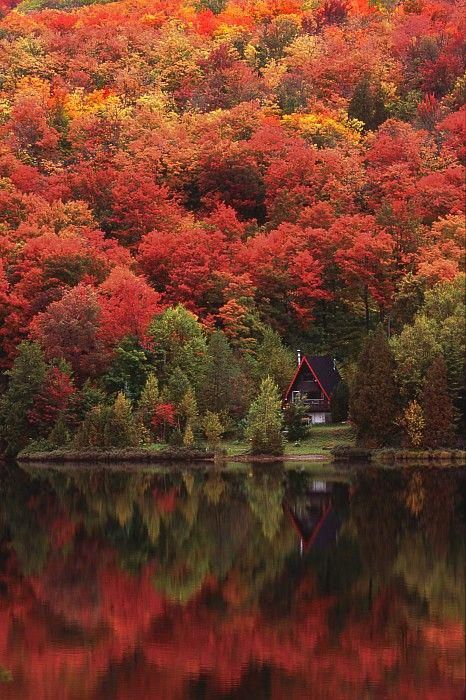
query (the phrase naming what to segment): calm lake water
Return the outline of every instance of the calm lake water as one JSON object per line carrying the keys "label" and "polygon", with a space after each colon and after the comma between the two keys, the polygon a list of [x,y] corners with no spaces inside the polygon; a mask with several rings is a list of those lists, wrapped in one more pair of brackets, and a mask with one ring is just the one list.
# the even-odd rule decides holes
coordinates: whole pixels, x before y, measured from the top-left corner
{"label": "calm lake water", "polygon": [[465,603],[464,472],[413,468],[396,471],[364,469],[339,475],[267,467],[240,471],[208,471],[204,469],[125,471],[0,467],[0,699],[5,700],[302,700],[339,699],[453,700],[463,698],[465,638],[464,629]]}

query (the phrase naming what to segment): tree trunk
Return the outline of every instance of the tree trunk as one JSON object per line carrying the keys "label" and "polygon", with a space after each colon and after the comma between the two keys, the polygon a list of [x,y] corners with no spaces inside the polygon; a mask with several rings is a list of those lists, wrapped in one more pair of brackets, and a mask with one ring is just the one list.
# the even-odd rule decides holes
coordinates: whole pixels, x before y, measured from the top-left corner
{"label": "tree trunk", "polygon": [[367,284],[364,288],[364,297],[365,315],[365,319],[366,331],[368,334],[370,325],[369,306],[369,297]]}

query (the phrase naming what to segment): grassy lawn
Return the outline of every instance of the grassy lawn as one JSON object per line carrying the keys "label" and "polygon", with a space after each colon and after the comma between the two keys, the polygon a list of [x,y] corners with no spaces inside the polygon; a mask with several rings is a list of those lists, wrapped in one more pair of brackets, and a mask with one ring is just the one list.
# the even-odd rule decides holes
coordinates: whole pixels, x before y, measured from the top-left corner
{"label": "grassy lawn", "polygon": [[[285,443],[284,455],[327,454],[329,450],[337,446],[347,444],[354,445],[354,435],[352,427],[347,424],[339,424],[333,425],[329,424],[327,425],[314,425],[309,427],[309,434],[307,438],[298,443]],[[236,441],[225,441],[222,446],[230,456],[244,454],[248,452],[249,447],[246,442]]]}
{"label": "grassy lawn", "polygon": [[329,424],[327,425],[312,425],[309,429],[309,434],[307,438],[299,443],[286,443],[285,450],[285,454],[291,455],[310,454],[324,454],[333,448],[342,445],[349,444],[354,445],[354,433],[352,427],[347,424],[339,424],[333,425]]}

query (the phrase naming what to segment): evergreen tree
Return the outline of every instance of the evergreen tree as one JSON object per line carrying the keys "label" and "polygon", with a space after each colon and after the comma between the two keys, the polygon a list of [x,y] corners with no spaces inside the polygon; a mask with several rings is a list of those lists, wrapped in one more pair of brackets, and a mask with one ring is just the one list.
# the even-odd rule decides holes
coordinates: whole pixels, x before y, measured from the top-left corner
{"label": "evergreen tree", "polygon": [[215,451],[217,450],[222,436],[224,432],[224,427],[222,424],[218,413],[207,411],[202,421],[202,425],[209,448]]}
{"label": "evergreen tree", "polygon": [[198,423],[198,408],[195,395],[191,387],[189,387],[179,405],[179,415],[184,424],[185,431],[189,425],[192,431],[196,430]]}
{"label": "evergreen tree", "polygon": [[278,455],[283,453],[283,439],[282,432],[283,424],[280,394],[277,386],[271,377],[266,377],[261,383],[258,397],[253,402],[248,413],[245,433],[247,439],[251,442],[252,454],[271,454]]}
{"label": "evergreen tree", "polygon": [[332,396],[331,395],[330,405],[332,416],[332,422],[338,423],[346,421],[348,417],[349,407],[349,389],[347,384],[343,380],[337,386]]}
{"label": "evergreen tree", "polygon": [[130,336],[125,336],[114,350],[114,356],[111,364],[103,378],[106,387],[109,392],[113,394],[123,391],[131,400],[135,400],[139,397],[146,380],[150,367],[147,354],[140,344],[137,338]]}
{"label": "evergreen tree", "polygon": [[77,422],[83,421],[90,411],[96,406],[103,405],[107,402],[108,398],[105,392],[94,380],[88,379],[85,382],[79,394],[75,397],[74,406],[74,417]]}
{"label": "evergreen tree", "polygon": [[77,448],[105,448],[110,447],[109,437],[112,432],[109,428],[113,414],[113,406],[99,404],[91,407],[85,416],[74,438],[74,443]]}
{"label": "evergreen tree", "polygon": [[177,407],[179,407],[183,399],[183,398],[191,387],[190,383],[188,378],[181,368],[175,367],[168,379],[168,381],[162,393],[164,400],[172,404]]}
{"label": "evergreen tree", "polygon": [[37,437],[39,428],[30,422],[28,415],[33,405],[34,400],[44,384],[47,369],[42,348],[36,342],[23,341],[18,347],[18,353],[11,370],[5,373],[10,377],[8,387],[2,399],[0,408],[1,422],[1,431],[6,443],[8,454],[15,454],[27,445],[29,439]]}
{"label": "evergreen tree", "polygon": [[151,431],[152,427],[152,420],[154,416],[155,409],[159,400],[159,394],[158,381],[156,376],[152,371],[148,376],[137,405],[137,411],[139,419],[146,430]]}
{"label": "evergreen tree", "polygon": [[369,76],[365,76],[356,86],[348,107],[348,113],[349,117],[354,118],[364,123],[366,129],[374,130],[387,119],[387,113],[384,101],[384,96],[380,84],[376,84],[372,83]]}
{"label": "evergreen tree", "polygon": [[201,394],[201,405],[206,409],[220,413],[227,413],[231,411],[235,401],[235,389],[239,375],[239,368],[227,338],[222,331],[215,331],[210,337],[207,350],[207,359],[204,383]]}
{"label": "evergreen tree", "polygon": [[263,338],[256,351],[255,358],[251,360],[252,364],[252,374],[258,386],[264,378],[269,377],[275,382],[281,393],[285,390],[289,383],[295,369],[295,364],[293,353],[284,346],[280,337],[272,328],[266,327],[264,331]]}
{"label": "evergreen tree", "polygon": [[451,447],[454,437],[454,407],[449,393],[446,364],[443,356],[439,355],[434,360],[427,371],[421,396],[421,404],[424,418],[423,445],[429,448]]}
{"label": "evergreen tree", "polygon": [[58,448],[62,448],[67,446],[70,441],[71,437],[70,433],[65,416],[62,414],[60,414],[57,419],[52,429],[49,434],[47,439],[49,444],[53,447]]}
{"label": "evergreen tree", "polygon": [[395,370],[395,361],[383,328],[379,327],[376,331],[368,336],[359,357],[356,372],[351,389],[350,402],[350,416],[356,427],[358,441],[369,446],[380,446],[388,443],[394,432],[396,418],[398,406],[398,391],[394,376]]}
{"label": "evergreen tree", "polygon": [[187,423],[183,436],[183,446],[186,447],[192,447],[194,443],[194,433],[192,427],[190,423]]}
{"label": "evergreen tree", "polygon": [[138,445],[138,437],[132,413],[131,403],[123,392],[119,392],[116,397],[113,407],[111,419],[109,427],[108,442],[114,447],[128,447]]}
{"label": "evergreen tree", "polygon": [[221,13],[225,8],[228,0],[196,0],[195,6],[198,11],[209,10],[216,15]]}
{"label": "evergreen tree", "polygon": [[92,407],[84,419],[77,433],[75,440],[76,446],[82,448],[90,447],[99,448],[118,448],[133,447],[137,445],[139,440],[135,422],[132,414],[131,403],[123,393],[119,392],[113,405],[99,405]]}
{"label": "evergreen tree", "polygon": [[305,421],[306,411],[306,406],[303,401],[289,402],[284,411],[284,423],[287,430],[287,438],[291,441],[298,441],[305,438],[308,433],[309,429]]}

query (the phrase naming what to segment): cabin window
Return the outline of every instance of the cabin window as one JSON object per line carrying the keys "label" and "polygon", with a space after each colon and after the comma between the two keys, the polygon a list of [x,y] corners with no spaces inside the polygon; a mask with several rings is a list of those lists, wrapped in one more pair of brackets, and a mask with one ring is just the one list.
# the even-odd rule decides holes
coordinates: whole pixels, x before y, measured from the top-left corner
{"label": "cabin window", "polygon": [[315,413],[313,414],[312,415],[312,423],[314,424],[318,424],[325,423],[326,421],[326,414],[324,413]]}
{"label": "cabin window", "polygon": [[298,390],[294,390],[296,391],[292,391],[292,401],[293,403],[299,401],[301,397],[301,392]]}

